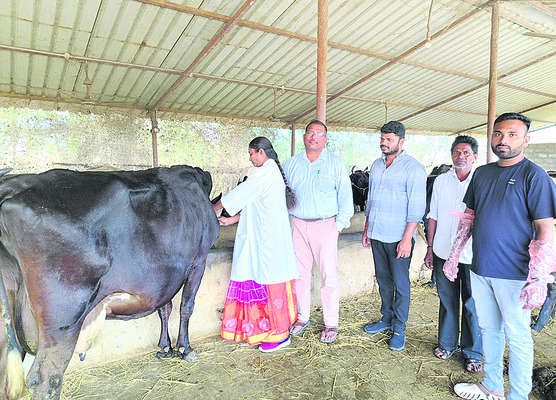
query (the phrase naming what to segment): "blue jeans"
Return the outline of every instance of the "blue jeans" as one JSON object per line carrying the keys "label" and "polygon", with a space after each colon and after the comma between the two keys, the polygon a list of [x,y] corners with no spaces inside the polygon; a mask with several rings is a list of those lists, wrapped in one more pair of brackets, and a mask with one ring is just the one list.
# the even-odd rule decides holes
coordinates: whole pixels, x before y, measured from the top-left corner
{"label": "blue jeans", "polygon": [[482,331],[484,358],[484,374],[483,385],[488,389],[494,391],[504,391],[503,364],[503,356],[507,340],[509,351],[509,367],[508,372],[510,384],[509,400],[526,400],[532,388],[532,373],[534,354],[534,349],[530,326],[531,310],[524,310],[518,302],[520,291],[526,281],[490,278],[477,275],[471,271],[470,275],[471,279],[472,295],[477,305],[478,320]]}
{"label": "blue jeans", "polygon": [[[470,270],[470,265],[460,263],[457,279],[453,283],[447,279],[442,270],[445,260],[440,258],[433,254],[433,263],[438,295],[440,300],[439,311],[438,344],[441,349],[453,352],[459,344],[465,359],[475,359],[480,361],[483,357],[481,331],[478,323],[474,300],[471,295]],[[462,304],[461,327],[460,334],[460,295]]]}
{"label": "blue jeans", "polygon": [[414,244],[414,239],[412,239],[412,248],[409,258],[396,258],[397,254],[396,248],[399,242],[391,243],[384,243],[377,240],[371,239],[371,245],[375,268],[375,276],[377,280],[382,303],[381,307],[382,321],[392,325],[392,330],[397,333],[401,333],[405,332],[405,325],[408,319],[410,300],[410,289],[409,270]]}

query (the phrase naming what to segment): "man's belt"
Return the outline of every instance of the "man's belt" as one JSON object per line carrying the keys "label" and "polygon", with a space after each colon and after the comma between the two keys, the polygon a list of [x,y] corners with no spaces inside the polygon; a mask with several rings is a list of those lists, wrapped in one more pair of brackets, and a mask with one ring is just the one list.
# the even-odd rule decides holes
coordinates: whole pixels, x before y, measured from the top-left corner
{"label": "man's belt", "polygon": [[335,218],[335,216],[331,216],[331,217],[318,218],[310,219],[294,217],[295,218],[301,220],[305,222],[314,222],[327,220],[333,218]]}

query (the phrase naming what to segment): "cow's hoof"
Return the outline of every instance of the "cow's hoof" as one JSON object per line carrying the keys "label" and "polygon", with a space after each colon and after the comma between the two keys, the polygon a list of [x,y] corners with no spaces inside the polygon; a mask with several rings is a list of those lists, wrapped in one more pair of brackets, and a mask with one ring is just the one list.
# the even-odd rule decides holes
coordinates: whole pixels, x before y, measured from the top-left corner
{"label": "cow's hoof", "polygon": [[199,355],[194,351],[192,351],[188,353],[183,359],[189,362],[193,362],[198,360],[199,359]]}
{"label": "cow's hoof", "polygon": [[156,355],[158,359],[165,358],[172,358],[174,354],[174,353],[171,347],[166,347],[166,348],[159,350]]}
{"label": "cow's hoof", "polygon": [[187,352],[184,348],[180,348],[177,352],[177,356],[182,359],[189,362],[193,362],[199,359],[199,357],[197,353],[190,348],[189,348]]}

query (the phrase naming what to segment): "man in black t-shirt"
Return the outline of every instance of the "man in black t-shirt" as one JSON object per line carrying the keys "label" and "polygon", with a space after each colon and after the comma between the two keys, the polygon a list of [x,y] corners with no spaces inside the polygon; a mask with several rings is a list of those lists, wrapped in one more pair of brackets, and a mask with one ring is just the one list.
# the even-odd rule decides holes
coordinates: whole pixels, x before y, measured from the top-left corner
{"label": "man in black t-shirt", "polygon": [[533,345],[530,326],[531,309],[540,306],[546,296],[546,283],[551,281],[550,272],[556,265],[549,265],[535,255],[539,252],[545,255],[553,255],[553,228],[556,215],[556,187],[546,172],[523,156],[523,150],[529,142],[528,130],[531,122],[529,118],[516,113],[507,113],[499,116],[495,121],[491,144],[493,152],[499,157],[499,161],[477,168],[464,198],[467,209],[461,217],[457,235],[443,270],[448,279],[453,279],[457,274],[457,263],[461,248],[473,232],[473,258],[471,270],[471,281],[472,295],[476,305],[479,325],[482,331],[484,358],[484,379],[474,384],[462,383],[455,385],[454,390],[459,397],[470,399],[504,399],[503,356],[507,340],[510,360],[508,372],[510,384],[509,400],[527,399],[532,387]]}

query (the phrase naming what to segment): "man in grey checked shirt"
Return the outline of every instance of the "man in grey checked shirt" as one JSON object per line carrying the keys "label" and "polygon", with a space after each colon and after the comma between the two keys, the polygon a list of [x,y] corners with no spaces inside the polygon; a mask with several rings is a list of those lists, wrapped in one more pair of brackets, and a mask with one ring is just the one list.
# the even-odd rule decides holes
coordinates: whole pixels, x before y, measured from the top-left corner
{"label": "man in grey checked shirt", "polygon": [[363,248],[372,248],[376,277],[382,302],[381,311],[382,317],[380,321],[366,325],[365,332],[373,334],[392,329],[393,333],[388,346],[391,350],[400,351],[405,348],[405,325],[409,315],[410,291],[409,270],[414,243],[415,231],[424,214],[426,206],[426,182],[427,174],[423,166],[415,159],[402,150],[405,139],[405,126],[397,121],[391,121],[381,127],[381,138],[380,145],[383,156],[372,164],[369,177],[369,191],[366,210],[366,219],[362,239]]}

